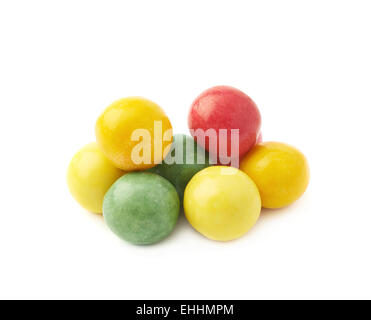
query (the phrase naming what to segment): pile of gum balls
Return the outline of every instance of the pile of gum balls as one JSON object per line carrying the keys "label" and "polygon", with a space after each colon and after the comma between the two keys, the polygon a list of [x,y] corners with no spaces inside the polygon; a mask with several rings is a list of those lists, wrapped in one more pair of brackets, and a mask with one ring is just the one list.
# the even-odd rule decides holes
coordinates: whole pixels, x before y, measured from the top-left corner
{"label": "pile of gum balls", "polygon": [[[67,180],[70,192],[80,205],[91,212],[102,214],[107,225],[118,237],[131,243],[140,245],[157,243],[166,237],[173,231],[181,210],[193,228],[209,239],[220,241],[227,241],[239,238],[248,232],[258,220],[262,207],[272,209],[288,206],[298,199],[306,190],[309,180],[309,168],[305,156],[296,148],[280,142],[263,142],[260,130],[261,118],[258,108],[251,98],[239,90],[225,85],[208,89],[197,97],[191,106],[188,118],[188,123],[192,136],[180,134],[172,135],[172,126],[164,111],[154,102],[138,97],[123,98],[107,107],[95,123],[96,142],[88,144],[75,154],[68,167]],[[232,137],[232,129],[239,129],[238,151],[239,169],[222,163],[226,162],[212,152],[211,139],[196,140],[195,131],[227,129],[227,143]],[[150,151],[150,161],[138,162],[131,155],[138,146]],[[144,135],[133,140],[133,131],[145,129],[148,138],[145,143]],[[154,123],[160,124],[160,133],[171,132],[170,138],[159,135],[154,129]],[[184,161],[166,161],[168,157],[177,157]],[[205,161],[196,161],[199,154],[204,154]],[[232,159],[231,144],[227,148],[228,155]],[[220,147],[225,141],[217,141]],[[218,160],[210,161],[211,155]]]}

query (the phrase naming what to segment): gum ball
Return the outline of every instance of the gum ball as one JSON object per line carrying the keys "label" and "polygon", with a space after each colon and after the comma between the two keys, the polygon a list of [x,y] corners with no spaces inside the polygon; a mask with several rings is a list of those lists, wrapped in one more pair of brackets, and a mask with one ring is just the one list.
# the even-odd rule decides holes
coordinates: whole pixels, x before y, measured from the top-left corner
{"label": "gum ball", "polygon": [[130,172],[115,182],[105,196],[103,206],[103,213],[104,219],[109,228],[120,238],[134,244],[142,245],[155,243],[165,238],[171,233],[175,226],[179,215],[179,199],[175,188],[171,183],[161,176],[152,173],[144,172]]}
{"label": "gum ball", "polygon": [[[158,174],[164,177],[174,185],[178,193],[179,198],[182,205],[184,191],[188,183],[195,174],[206,167],[210,166],[209,161],[208,152],[199,146],[192,137],[182,134],[176,134],[173,138],[173,142],[171,150],[165,159],[162,163],[148,170],[150,172]],[[199,164],[198,161],[198,156],[199,158]]]}
{"label": "gum ball", "polygon": [[[161,162],[169,151],[172,140],[172,127],[168,118],[162,109],[158,105],[151,101],[140,97],[131,97],[118,100],[105,109],[105,110],[97,120],[95,130],[97,142],[105,155],[115,166],[126,171],[142,170],[150,168]],[[150,152],[143,152],[147,150]]]}
{"label": "gum ball", "polygon": [[[218,149],[217,153],[219,158],[222,158],[220,150],[225,150],[226,157],[237,157],[243,155],[253,146],[259,138],[261,123],[261,118],[259,110],[253,100],[247,95],[241,91],[232,87],[224,86],[217,86],[209,89],[200,94],[195,100],[192,105],[188,117],[188,123],[190,131],[201,129],[205,132],[204,140],[198,140],[201,146],[212,152],[210,148],[213,145],[206,133],[207,129],[214,129],[218,134],[220,129],[227,129],[227,136],[225,140],[218,135],[218,139],[217,143]],[[239,154],[232,154],[231,145],[231,129],[239,129]],[[195,133],[191,134],[195,137]]]}
{"label": "gum ball", "polygon": [[96,143],[90,143],[84,147],[74,155],[68,167],[67,174],[67,183],[71,194],[80,205],[89,211],[96,213],[102,213],[102,207],[104,195],[115,181],[125,173],[123,171],[113,166],[112,164],[103,154]]}
{"label": "gum ball", "polygon": [[263,207],[272,209],[279,208],[289,205],[301,197],[308,185],[309,181],[309,168],[308,163],[305,157],[300,151],[293,147],[283,143],[275,142],[265,142],[255,146],[247,154],[241,162],[240,169],[250,176],[256,184],[260,192]]}
{"label": "gum ball", "polygon": [[195,175],[187,185],[184,196],[184,209],[186,217],[190,224],[199,232],[210,239],[220,241],[227,241],[239,238],[251,229],[255,224],[259,217],[261,209],[261,202],[259,192],[255,184],[248,175],[236,168],[224,166],[213,166],[202,170]]}

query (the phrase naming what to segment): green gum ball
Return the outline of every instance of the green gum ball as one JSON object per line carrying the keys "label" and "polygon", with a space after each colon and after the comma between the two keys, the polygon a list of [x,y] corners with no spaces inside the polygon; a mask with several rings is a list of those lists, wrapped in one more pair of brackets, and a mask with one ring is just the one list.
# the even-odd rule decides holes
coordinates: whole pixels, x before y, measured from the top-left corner
{"label": "green gum ball", "polygon": [[160,175],[170,181],[175,187],[178,193],[181,204],[183,201],[183,195],[187,184],[196,173],[205,168],[210,166],[208,153],[194,141],[192,137],[182,134],[176,134],[174,137],[172,146],[170,151],[162,163],[146,171]]}
{"label": "green gum ball", "polygon": [[177,193],[173,185],[161,176],[152,173],[144,172],[131,172],[121,177],[113,184],[104,197],[103,206],[103,214],[105,221],[110,229],[120,238],[134,244],[150,244],[155,243],[165,238],[171,233],[175,226],[178,218],[180,205]]}

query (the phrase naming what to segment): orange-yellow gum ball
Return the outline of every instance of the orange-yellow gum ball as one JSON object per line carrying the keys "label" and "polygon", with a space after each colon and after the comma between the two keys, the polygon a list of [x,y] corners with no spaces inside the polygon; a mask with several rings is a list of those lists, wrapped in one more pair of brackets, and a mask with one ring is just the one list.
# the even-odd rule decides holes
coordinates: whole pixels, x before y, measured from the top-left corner
{"label": "orange-yellow gum ball", "polygon": [[263,207],[272,209],[276,208],[280,208],[291,204],[299,198],[305,191],[309,182],[309,168],[308,163],[305,157],[300,151],[293,147],[283,143],[275,142],[264,142],[253,147],[243,159],[240,165],[240,169],[250,176],[257,186],[259,190]]}
{"label": "orange-yellow gum ball", "polygon": [[162,109],[158,105],[151,101],[140,97],[130,97],[118,100],[105,109],[101,116],[97,120],[95,129],[97,141],[102,151],[109,160],[117,167],[125,171],[142,170],[153,167],[162,161],[170,149],[172,141],[172,127],[168,118]]}
{"label": "orange-yellow gum ball", "polygon": [[192,226],[199,232],[208,238],[219,241],[227,241],[239,238],[252,228],[258,219],[261,209],[261,202],[259,193],[257,188],[253,181],[244,173],[240,170],[232,167],[220,166],[212,166],[198,172],[190,181],[185,189],[183,205],[186,217]]}
{"label": "orange-yellow gum ball", "polygon": [[90,143],[81,149],[75,154],[70,163],[67,172],[67,183],[71,194],[80,205],[89,211],[101,214],[104,195],[115,181],[125,173],[123,171],[113,166],[112,164],[103,154],[96,143]]}

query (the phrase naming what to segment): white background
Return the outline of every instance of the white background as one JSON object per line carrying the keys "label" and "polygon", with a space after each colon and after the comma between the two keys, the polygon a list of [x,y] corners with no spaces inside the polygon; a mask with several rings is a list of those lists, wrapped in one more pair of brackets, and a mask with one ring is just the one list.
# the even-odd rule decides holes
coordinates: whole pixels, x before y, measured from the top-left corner
{"label": "white background", "polygon": [[[370,122],[371,94],[371,1],[217,1],[161,1],[32,1],[0,0],[0,77],[1,143],[0,298],[122,298],[131,299],[194,298],[248,299],[271,298],[371,298]],[[256,226],[244,238],[228,243],[213,242],[196,233],[183,217],[170,237],[157,245],[143,247],[133,246],[116,238],[105,225],[102,218],[84,211],[70,196],[65,181],[66,169],[73,154],[86,143],[93,141],[95,120],[107,105],[121,97],[141,95],[160,104],[171,119],[175,132],[188,133],[186,115],[194,98],[205,89],[220,84],[235,86],[252,97],[261,110],[264,140],[282,141],[296,146],[306,154],[311,168],[311,182],[305,195],[292,206],[274,212],[264,210]]]}

